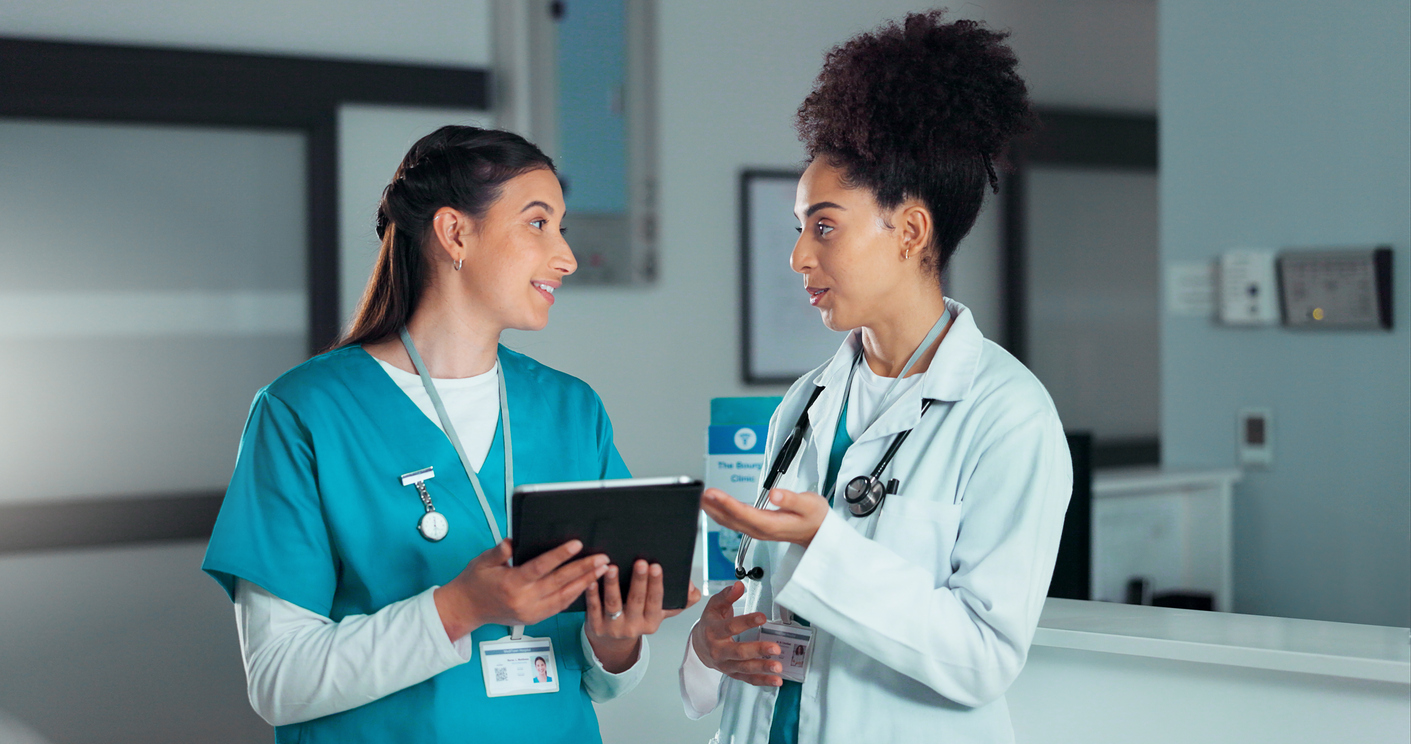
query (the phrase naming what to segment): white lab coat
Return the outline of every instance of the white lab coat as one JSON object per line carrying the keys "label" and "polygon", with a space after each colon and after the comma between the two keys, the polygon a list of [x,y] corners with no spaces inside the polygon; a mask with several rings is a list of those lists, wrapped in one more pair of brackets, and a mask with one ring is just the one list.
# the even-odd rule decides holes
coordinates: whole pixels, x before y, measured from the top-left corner
{"label": "white lab coat", "polygon": [[[834,506],[807,550],[791,544],[757,543],[747,562],[766,569],[762,582],[749,581],[737,612],[762,611],[777,619],[779,605],[809,619],[817,631],[800,710],[799,744],[882,744],[886,742],[1011,742],[1013,738],[1004,693],[1023,667],[1047,592],[1072,484],[1071,460],[1057,412],[1041,383],[1005,350],[983,338],[965,306],[948,300],[955,319],[922,381],[897,399],[847,452],[840,468]],[[849,369],[860,347],[860,334],[853,332],[831,361],[794,383],[770,423],[766,464],[771,462],[817,384],[826,388],[811,408],[808,441],[776,487],[816,493],[825,472]],[[687,714],[696,719],[723,702],[719,744],[766,744],[777,691],[723,677],[713,696],[683,682]],[[849,515],[840,491],[852,477],[869,473],[897,433],[914,428],[882,479],[899,478],[900,488],[876,514],[860,519]],[[923,398],[937,401],[920,417]]]}

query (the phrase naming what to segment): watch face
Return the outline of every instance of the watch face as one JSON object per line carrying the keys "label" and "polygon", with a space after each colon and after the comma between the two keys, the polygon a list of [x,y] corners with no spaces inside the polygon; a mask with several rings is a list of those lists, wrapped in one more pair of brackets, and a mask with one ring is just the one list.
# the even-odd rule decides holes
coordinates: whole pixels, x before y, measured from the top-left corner
{"label": "watch face", "polygon": [[446,519],[440,512],[426,512],[418,522],[418,529],[422,536],[429,541],[436,542],[444,538],[448,532],[448,523]]}

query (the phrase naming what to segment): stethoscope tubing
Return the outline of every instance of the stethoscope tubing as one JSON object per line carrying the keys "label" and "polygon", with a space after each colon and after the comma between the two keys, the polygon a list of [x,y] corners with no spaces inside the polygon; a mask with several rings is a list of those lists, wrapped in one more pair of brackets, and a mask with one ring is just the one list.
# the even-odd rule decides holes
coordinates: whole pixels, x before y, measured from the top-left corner
{"label": "stethoscope tubing", "polygon": [[[787,471],[802,445],[809,425],[808,411],[825,388],[816,386],[793,429],[776,456],[755,503],[755,509],[762,509],[767,505],[769,493],[780,475]],[[863,428],[864,432],[890,407],[893,392],[935,340],[942,334],[953,316],[947,307],[915,350],[898,376],[887,389],[872,419]],[[746,571],[744,562],[753,538],[743,532],[736,556],[735,574],[738,581],[747,577],[757,580],[762,578],[763,570],[759,567]],[[910,428],[897,435],[869,477],[858,476],[870,483],[877,480],[911,432]],[[853,376],[859,363],[865,363],[860,350],[853,363],[843,394],[844,404],[851,391]],[[880,507],[881,499],[861,513],[854,513],[861,517],[869,516]],[[922,413],[923,417],[932,401],[926,400],[923,405]]]}

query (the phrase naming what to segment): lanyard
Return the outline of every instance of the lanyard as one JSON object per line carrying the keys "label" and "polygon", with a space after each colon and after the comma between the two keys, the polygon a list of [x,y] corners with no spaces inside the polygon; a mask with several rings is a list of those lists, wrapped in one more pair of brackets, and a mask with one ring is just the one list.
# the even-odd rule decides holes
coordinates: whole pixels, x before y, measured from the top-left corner
{"label": "lanyard", "polygon": [[[909,359],[902,371],[890,384],[872,415],[862,428],[859,436],[867,431],[888,408],[893,394],[900,383],[912,369],[930,346],[943,331],[952,317],[948,306]],[[840,417],[845,415],[855,373],[859,364],[864,362],[864,353],[860,349],[850,370],[840,407]],[[846,422],[840,422],[840,426],[846,426]]]}
{"label": "lanyard", "polygon": [[[444,431],[459,457],[476,493],[496,545],[500,543],[503,539],[476,471],[466,454],[453,424],[445,409],[431,377],[407,330],[404,326],[400,332],[401,339],[416,369],[436,411]],[[504,377],[504,370],[497,357],[499,393],[501,420],[504,432],[505,468],[504,484],[507,525],[508,529],[514,481],[511,428]]]}

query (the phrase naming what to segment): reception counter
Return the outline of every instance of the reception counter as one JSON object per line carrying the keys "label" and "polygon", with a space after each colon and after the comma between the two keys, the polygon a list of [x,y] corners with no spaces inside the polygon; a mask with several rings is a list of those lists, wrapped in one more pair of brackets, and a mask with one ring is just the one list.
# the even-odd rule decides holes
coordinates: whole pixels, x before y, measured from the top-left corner
{"label": "reception counter", "polygon": [[[1048,599],[1025,669],[1007,694],[1018,744],[1201,744],[1385,742],[1403,744],[1411,740],[1411,646],[1405,629],[1054,599]],[[619,744],[709,741],[719,720],[718,711],[697,722],[683,717],[677,684],[677,668],[689,628],[699,616],[702,603],[665,623],[652,642],[652,662],[640,687],[625,697],[598,707],[604,741]]]}
{"label": "reception counter", "polygon": [[1048,599],[1025,670],[1007,695],[1018,742],[1101,744],[1107,742],[1411,742],[1411,633],[1406,629],[1055,599]]}

